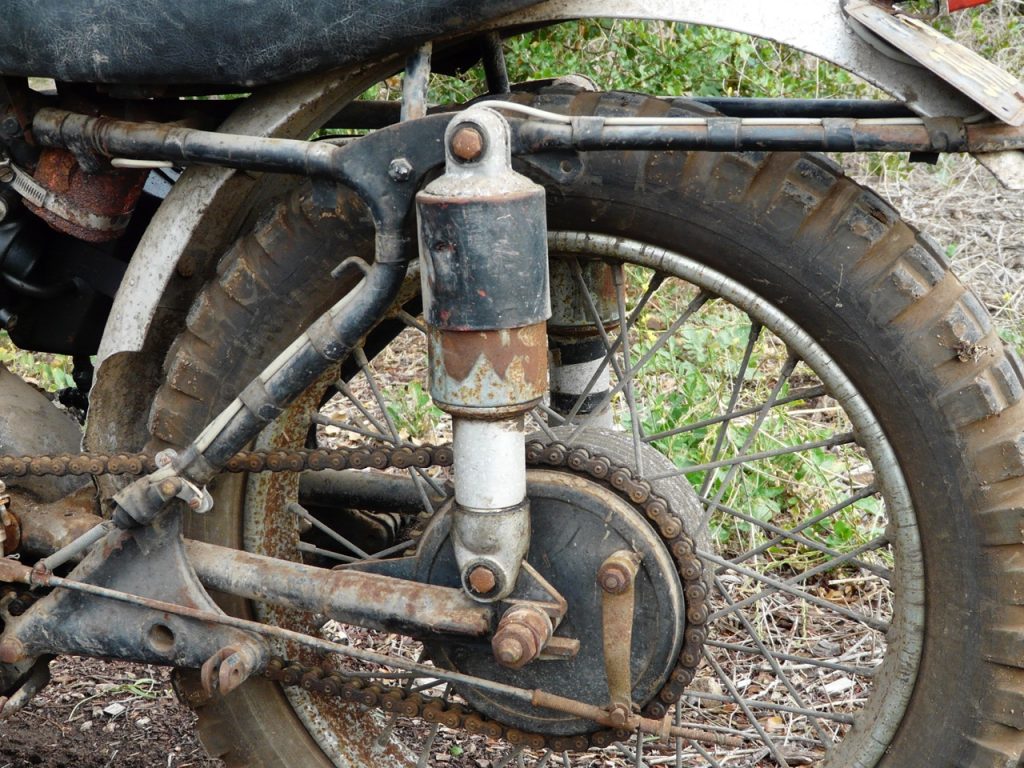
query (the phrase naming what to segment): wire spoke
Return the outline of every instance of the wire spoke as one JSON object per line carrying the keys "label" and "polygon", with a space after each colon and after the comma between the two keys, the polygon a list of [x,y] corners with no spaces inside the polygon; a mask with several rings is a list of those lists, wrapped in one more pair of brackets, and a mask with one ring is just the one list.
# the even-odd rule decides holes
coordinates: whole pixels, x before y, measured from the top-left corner
{"label": "wire spoke", "polygon": [[[401,443],[398,430],[390,413],[387,408],[386,403],[363,348],[359,346],[353,351],[357,363],[386,422],[388,431],[391,435],[393,444],[397,445]],[[425,482],[440,497],[446,497],[447,493],[435,480],[422,470],[418,468],[411,468],[410,475],[416,483],[421,497],[425,505],[424,510],[436,511],[423,485]]]}
{"label": "wire spoke", "polygon": [[[620,379],[605,397],[603,407],[607,407],[615,396],[621,392],[638,372],[661,350],[682,326],[697,312],[714,297],[710,292],[700,291],[683,312],[672,324],[667,330],[663,332],[643,355],[635,366],[628,368],[624,378]],[[574,440],[585,427],[592,415],[584,420],[572,435],[570,441]],[[623,334],[628,333],[628,328],[623,328],[620,334],[620,341]],[[577,404],[582,405],[583,395]],[[602,408],[597,408],[593,413],[598,413]],[[589,387],[597,380],[595,376]]]}
{"label": "wire spoke", "polygon": [[[854,717],[848,714],[837,712],[817,710],[810,710],[777,703],[753,699],[747,699],[737,696],[695,691],[688,691],[686,695],[694,699],[711,701],[721,703],[737,704],[741,709],[762,710],[786,713],[811,718],[817,718],[851,726],[854,722]],[[717,666],[714,662],[712,666]]]}
{"label": "wire spoke", "polygon": [[[665,277],[658,273],[654,273],[651,278],[643,295],[631,314],[627,323],[621,328],[618,336],[612,344],[608,354],[592,375],[583,391],[577,399],[569,413],[564,416],[564,423],[571,423],[578,415],[580,410],[586,402],[593,388],[609,364],[608,356],[614,354],[621,345],[624,334],[633,326],[647,304],[664,281]],[[605,402],[604,408],[610,403],[613,395],[609,394]],[[570,437],[570,443],[575,437],[579,430]]]}
{"label": "wire spoke", "polygon": [[[743,444],[739,450],[741,454],[751,448],[763,424],[778,398],[783,388],[795,369],[799,359],[790,351],[783,366],[778,380],[775,384],[766,402],[758,413],[752,426]],[[723,479],[714,497],[716,503],[723,499],[731,483],[738,471],[740,463],[733,463]],[[708,525],[713,510],[707,509],[702,519],[702,527]]]}
{"label": "wire spoke", "polygon": [[[749,524],[760,528],[768,533],[777,534],[774,538],[730,560],[735,563],[742,563],[765,552],[787,540],[790,540],[833,558],[839,558],[842,554],[820,542],[800,535],[799,531],[836,514],[861,499],[873,496],[876,491],[867,494],[859,493],[839,504],[812,518],[816,522],[802,523],[794,529],[786,529],[742,512],[720,503],[713,505],[718,509],[727,514]],[[892,576],[891,571],[884,566],[856,559],[851,564],[873,573],[890,582]],[[702,497],[701,502],[709,505],[713,504],[710,500]]]}
{"label": "wire spoke", "polygon": [[314,415],[312,421],[316,424],[322,426],[329,426],[374,440],[379,440],[394,445],[397,441],[390,435],[378,432],[374,432],[360,427],[348,421],[337,419],[319,413]]}
{"label": "wire spoke", "polygon": [[827,610],[843,616],[877,631],[884,633],[889,630],[889,623],[844,607],[791,586],[783,582],[751,569],[743,567],[705,551],[698,553],[700,558],[713,564],[763,583],[787,594]]}
{"label": "wire spoke", "polygon": [[[642,424],[636,404],[633,378],[631,377],[624,391],[631,420],[631,429],[633,436],[634,457],[638,473],[642,476],[645,474],[642,447],[642,439],[643,435]],[[616,291],[617,308],[620,321],[624,321],[627,316],[626,311],[624,277],[624,269],[620,263],[611,268]],[[626,365],[630,365],[631,357],[628,333],[623,336],[622,355]]]}
{"label": "wire spoke", "polygon": [[794,585],[802,583],[808,579],[834,568],[866,552],[877,550],[889,544],[887,537],[880,536],[850,551],[815,567],[804,571],[784,581],[778,582],[763,590],[713,614],[708,620],[714,620],[721,617],[753,604],[779,591],[795,594],[790,588]]}
{"label": "wire spoke", "polygon": [[[711,666],[715,673],[728,690],[731,698],[722,696],[723,701],[735,703],[742,711],[764,744],[769,750],[773,757],[780,766],[787,768],[788,764],[772,740],[765,731],[758,720],[753,714],[751,704],[757,704],[757,702],[749,702],[740,695],[733,682],[727,675],[714,657],[704,647],[703,654],[706,660]],[[702,698],[713,695],[693,692],[692,697],[697,698]]]}
{"label": "wire spoke", "polygon": [[[644,440],[649,443],[730,421],[757,413],[762,410],[765,404],[761,403],[750,407],[694,422],[668,430],[647,435]],[[814,387],[793,391],[789,395],[777,399],[772,406],[773,408],[826,395],[828,391],[823,387]]]}
{"label": "wire spoke", "polygon": [[[736,615],[749,638],[761,652],[763,657],[769,664],[774,674],[782,683],[797,706],[802,709],[807,709],[799,693],[776,659],[769,652],[763,641],[746,616],[741,612],[737,612]],[[717,576],[714,581],[714,585],[731,610],[735,609],[735,604],[728,592]],[[812,725],[823,743],[827,743],[829,738],[816,718],[811,718]]]}
{"label": "wire spoke", "polygon": [[[731,414],[735,409],[741,393],[753,352],[762,330],[761,324],[752,320],[747,342],[737,375],[736,375],[726,412]],[[719,423],[714,447],[710,456],[710,463],[718,461],[726,439],[729,422],[724,420]],[[702,497],[706,496],[717,474],[716,468],[706,474],[697,495]]]}
{"label": "wire spoke", "polygon": [[[830,438],[806,442],[793,446],[755,453],[741,455],[736,457],[703,464],[691,465],[669,472],[651,476],[649,480],[655,480],[706,471],[722,467],[731,467],[730,472],[727,478],[734,474],[737,467],[747,463],[794,454],[816,449],[828,449],[856,442],[856,437],[852,431],[834,435]],[[711,501],[712,507],[717,507],[721,497],[716,493],[716,498]]]}
{"label": "wire spoke", "polygon": [[[769,654],[780,661],[826,669],[841,672],[848,675],[864,677],[873,677],[876,670],[872,667],[856,667],[818,659],[782,653],[768,649]],[[761,656],[765,654],[756,648],[738,644],[712,640],[705,640],[706,645],[728,651],[757,656]]]}

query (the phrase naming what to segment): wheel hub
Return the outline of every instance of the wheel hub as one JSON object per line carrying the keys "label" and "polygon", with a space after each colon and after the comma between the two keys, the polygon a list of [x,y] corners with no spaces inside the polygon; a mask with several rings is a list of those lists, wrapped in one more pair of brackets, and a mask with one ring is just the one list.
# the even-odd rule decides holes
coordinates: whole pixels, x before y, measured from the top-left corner
{"label": "wheel hub", "polygon": [[[518,670],[498,664],[489,642],[434,643],[427,646],[432,661],[445,668],[526,688],[538,688],[598,706],[607,706],[610,694],[604,671],[602,605],[598,574],[603,562],[615,552],[629,549],[642,557],[636,581],[636,603],[631,654],[632,701],[641,706],[655,699],[673,673],[683,642],[686,619],[684,593],[677,567],[665,542],[633,505],[611,490],[590,479],[565,470],[531,469],[527,475],[532,529],[528,561],[568,602],[569,610],[555,635],[580,640],[580,652],[571,660],[536,661]],[[595,730],[594,723],[562,713],[537,708],[490,692],[473,689],[459,692],[475,710],[505,724],[531,732],[570,736]],[[450,506],[441,511],[421,538],[419,579],[434,584],[457,587],[460,583],[450,537],[451,521]]]}

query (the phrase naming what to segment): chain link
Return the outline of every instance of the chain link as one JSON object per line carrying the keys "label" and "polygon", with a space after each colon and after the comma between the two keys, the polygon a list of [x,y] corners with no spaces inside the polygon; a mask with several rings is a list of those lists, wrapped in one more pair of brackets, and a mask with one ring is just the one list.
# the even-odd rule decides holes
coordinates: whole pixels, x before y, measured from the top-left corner
{"label": "chain link", "polygon": [[[640,510],[659,535],[675,562],[686,598],[686,626],[683,646],[665,686],[643,709],[644,716],[662,720],[693,679],[707,634],[708,590],[701,561],[695,551],[694,542],[666,500],[654,492],[649,482],[636,476],[631,470],[585,448],[533,440],[526,445],[527,465],[563,469],[586,476],[608,488]],[[629,739],[633,733],[616,728],[572,736],[553,736],[526,732],[495,722],[462,705],[407,691],[400,686],[378,684],[330,670],[326,659],[319,665],[306,666],[296,661],[274,658],[263,668],[263,676],[287,686],[298,686],[345,702],[434,723],[540,750],[581,751]],[[447,467],[453,465],[453,451],[448,445],[388,448],[323,449],[238,453],[224,468],[229,472],[285,471]],[[142,475],[156,470],[155,457],[147,454],[86,454],[43,456],[0,456],[0,476],[85,475]]]}

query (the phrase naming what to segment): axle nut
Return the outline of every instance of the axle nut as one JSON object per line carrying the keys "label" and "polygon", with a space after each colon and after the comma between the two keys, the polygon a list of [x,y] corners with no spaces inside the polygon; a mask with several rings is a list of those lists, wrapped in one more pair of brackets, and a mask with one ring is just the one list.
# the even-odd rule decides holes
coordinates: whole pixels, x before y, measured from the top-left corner
{"label": "axle nut", "polygon": [[464,125],[457,130],[451,140],[451,151],[455,157],[464,162],[471,162],[480,158],[484,148],[484,138],[479,129],[471,125]]}
{"label": "axle nut", "polygon": [[493,650],[497,661],[504,666],[514,668],[518,666],[526,654],[526,650],[523,646],[520,638],[516,637],[506,636],[495,642]]}
{"label": "axle nut", "polygon": [[483,565],[476,565],[469,574],[467,581],[472,592],[478,595],[487,595],[493,592],[497,585],[497,580],[495,574],[490,569]]}

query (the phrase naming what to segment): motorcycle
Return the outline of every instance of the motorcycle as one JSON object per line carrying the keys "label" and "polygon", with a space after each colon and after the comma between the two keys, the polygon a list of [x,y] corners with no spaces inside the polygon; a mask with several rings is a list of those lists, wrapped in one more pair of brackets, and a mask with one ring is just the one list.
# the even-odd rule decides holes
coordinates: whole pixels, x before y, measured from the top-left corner
{"label": "motorcycle", "polygon": [[[0,717],[18,711],[45,685],[54,655],[75,654],[169,665],[209,751],[234,766],[426,766],[439,736],[473,734],[499,746],[495,764],[573,765],[574,754],[602,749],[641,765],[1011,766],[1024,754],[1024,638],[1020,593],[1024,479],[1022,363],[998,338],[981,303],[954,278],[940,250],[876,194],[847,178],[822,152],[971,153],[1006,184],[1024,187],[1024,85],[892,3],[857,0],[749,4],[738,0],[452,0],[440,2],[142,4],[91,0],[44,4],[8,2],[0,43],[0,322],[21,349],[73,356],[75,387],[61,393],[81,425],[10,371],[0,371],[0,628]],[[502,41],[564,19],[645,18],[724,28],[770,39],[836,63],[891,94],[893,101],[706,98],[599,92],[583,77],[510,84]],[[482,61],[488,91],[463,104],[428,105],[430,72],[455,72]],[[369,87],[402,72],[401,102],[359,100]],[[419,744],[395,734],[418,718]],[[979,2],[948,0],[949,12]]]}

